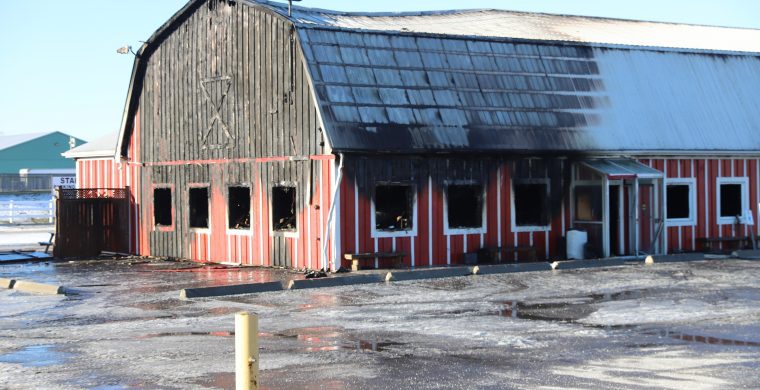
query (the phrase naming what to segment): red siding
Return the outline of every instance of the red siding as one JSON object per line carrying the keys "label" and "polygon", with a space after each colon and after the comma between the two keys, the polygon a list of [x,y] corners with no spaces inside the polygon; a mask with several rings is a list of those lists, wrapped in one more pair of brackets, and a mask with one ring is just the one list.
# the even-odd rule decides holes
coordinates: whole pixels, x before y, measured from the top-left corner
{"label": "red siding", "polygon": [[[409,254],[405,259],[406,266],[444,265],[448,263],[461,264],[464,252],[473,252],[483,246],[497,246],[534,245],[539,258],[549,258],[560,256],[564,251],[562,244],[565,231],[571,228],[569,199],[565,199],[562,210],[553,217],[550,231],[514,232],[511,228],[511,169],[506,164],[491,175],[486,190],[486,232],[482,234],[444,234],[443,210],[445,206],[441,188],[431,188],[429,183],[418,189],[418,202],[417,235],[411,238],[371,238],[371,209],[369,197],[359,194],[357,203],[354,183],[349,180],[343,182],[341,203],[342,253],[392,250],[394,239],[396,243],[395,249]],[[734,233],[732,225],[721,225],[717,224],[716,193],[716,181],[718,177],[747,177],[749,181],[749,203],[755,218],[756,229],[760,226],[757,216],[759,184],[758,159],[682,159],[648,158],[638,160],[663,172],[667,178],[693,178],[696,203],[696,222],[692,225],[666,227],[663,239],[667,244],[667,252],[699,250],[697,238],[718,235],[746,234],[743,230]],[[629,245],[629,227],[625,224],[625,248]],[[513,260],[513,254],[506,253],[506,260]],[[626,214],[630,211],[626,201],[624,208]],[[415,244],[413,253],[410,246],[413,238]],[[432,247],[432,257],[427,248]],[[355,244],[358,240],[359,249]]]}
{"label": "red siding", "polygon": [[[484,234],[445,234],[443,216],[444,199],[442,189],[428,179],[417,190],[417,233],[414,237],[371,238],[371,204],[367,194],[357,194],[357,188],[352,180],[343,180],[339,193],[340,202],[334,216],[339,231],[331,239],[327,259],[336,259],[346,253],[394,250],[409,253],[404,262],[409,266],[461,264],[464,252],[473,252],[483,246],[534,245],[540,258],[557,257],[565,251],[561,244],[566,230],[571,229],[569,201],[566,197],[561,211],[554,214],[549,232],[514,232],[511,227],[511,169],[506,163],[490,175],[486,189],[486,228]],[[666,227],[663,238],[667,252],[699,250],[697,238],[748,234],[747,228],[717,223],[717,177],[748,177],[749,205],[755,218],[755,229],[760,228],[758,205],[760,194],[760,159],[699,158],[693,159],[649,158],[638,161],[662,171],[666,178],[693,178],[696,203],[696,222],[692,225]],[[239,263],[249,265],[271,266],[270,222],[267,194],[262,188],[260,180],[256,178],[252,190],[252,229],[248,231],[227,231],[223,214],[217,212],[211,216],[214,226],[224,226],[223,230],[193,234],[190,251],[192,260]],[[137,119],[127,159],[118,163],[109,158],[78,160],[76,165],[79,188],[131,187],[132,200],[130,248],[134,254],[151,255],[147,237],[150,224],[140,224],[141,219],[148,218],[149,210],[141,210],[140,192],[133,189],[140,185],[140,162],[135,160],[140,134]],[[294,268],[320,268],[327,265],[321,249],[326,233],[334,177],[333,156],[311,156],[320,166],[320,182],[314,184],[308,209],[300,210],[297,235],[286,239]],[[224,205],[224,194],[212,190],[212,198]],[[332,240],[340,245],[338,253],[332,254]],[[265,162],[255,163],[257,178]],[[506,254],[506,260],[513,260],[513,254]]]}

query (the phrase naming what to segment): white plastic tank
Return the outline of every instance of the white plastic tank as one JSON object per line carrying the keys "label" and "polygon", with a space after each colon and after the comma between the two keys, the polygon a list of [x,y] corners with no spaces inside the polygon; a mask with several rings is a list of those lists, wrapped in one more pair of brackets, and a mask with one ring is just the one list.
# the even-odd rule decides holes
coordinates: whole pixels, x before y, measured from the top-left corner
{"label": "white plastic tank", "polygon": [[567,259],[576,259],[580,260],[584,259],[584,251],[585,245],[588,241],[588,235],[586,231],[574,230],[568,230],[566,237],[566,243]]}

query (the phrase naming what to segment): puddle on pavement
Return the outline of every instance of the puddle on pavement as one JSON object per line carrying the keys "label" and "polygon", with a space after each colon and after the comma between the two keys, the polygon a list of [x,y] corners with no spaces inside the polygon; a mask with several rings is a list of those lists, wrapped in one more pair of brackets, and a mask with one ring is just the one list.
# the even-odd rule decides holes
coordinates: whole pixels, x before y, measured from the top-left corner
{"label": "puddle on pavement", "polygon": [[746,346],[760,347],[760,342],[739,340],[692,334],[666,329],[647,329],[641,333],[648,335],[669,338],[683,341],[701,343],[715,345],[723,345]]}
{"label": "puddle on pavement", "polygon": [[464,278],[443,278],[441,279],[434,279],[426,282],[425,287],[430,289],[450,291],[458,291],[463,290],[471,286],[472,282]]}
{"label": "puddle on pavement", "polygon": [[500,302],[504,307],[497,312],[499,316],[519,319],[564,322],[574,322],[586,317],[591,314],[596,310],[593,305],[599,303],[643,298],[650,292],[647,290],[631,290],[612,293],[594,294],[577,297],[569,297],[559,298],[555,300],[535,300],[530,302],[512,301],[508,301]]}
{"label": "puddle on pavement", "polygon": [[186,332],[165,332],[148,334],[137,337],[139,339],[147,339],[165,337],[172,337],[195,336],[203,336],[226,337],[232,337],[235,335],[234,331],[213,331],[205,332],[190,331]]}
{"label": "puddle on pavement", "polygon": [[18,351],[3,355],[0,355],[0,362],[20,364],[29,367],[42,367],[62,364],[72,355],[57,350],[54,345],[35,345],[28,346]]}
{"label": "puddle on pavement", "polygon": [[498,316],[517,319],[570,323],[586,327],[607,330],[633,330],[645,335],[685,341],[716,345],[751,346],[760,346],[760,342],[730,339],[694,334],[689,334],[664,328],[656,328],[636,324],[608,325],[580,323],[578,320],[585,318],[596,310],[593,305],[598,303],[642,298],[648,295],[648,290],[634,290],[614,293],[596,294],[580,297],[563,298],[557,301],[533,302],[506,301],[502,302],[503,308],[498,311]]}
{"label": "puddle on pavement", "polygon": [[377,337],[361,338],[352,337],[344,333],[340,327],[306,327],[304,328],[295,328],[272,334],[261,334],[265,337],[277,337],[294,339],[307,345],[298,349],[304,352],[319,352],[344,350],[359,352],[380,352],[390,347],[402,345],[402,343],[381,339]]}
{"label": "puddle on pavement", "polygon": [[192,302],[185,301],[177,299],[172,299],[168,300],[153,302],[143,302],[127,305],[127,307],[135,308],[144,310],[157,311],[168,310],[178,308],[182,306],[190,305]]}
{"label": "puddle on pavement", "polygon": [[213,373],[209,374],[202,379],[194,382],[199,385],[207,388],[228,389],[234,389],[236,385],[236,378],[234,372],[221,372],[217,373]]}

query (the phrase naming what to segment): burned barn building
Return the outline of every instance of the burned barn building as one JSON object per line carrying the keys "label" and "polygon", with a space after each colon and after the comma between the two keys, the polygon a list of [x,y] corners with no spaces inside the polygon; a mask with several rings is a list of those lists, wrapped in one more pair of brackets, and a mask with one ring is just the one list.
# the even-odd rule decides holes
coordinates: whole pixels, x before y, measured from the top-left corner
{"label": "burned barn building", "polygon": [[344,254],[397,252],[410,267],[461,264],[468,254],[481,252],[504,261],[565,258],[569,231],[586,232],[586,256],[603,257],[702,250],[703,245],[732,245],[757,229],[760,179],[760,30],[752,30],[489,10],[400,13],[349,13],[296,7],[265,1],[192,0],[163,26],[137,52],[120,132],[113,155],[77,154],[80,187],[127,187],[131,204],[128,221],[131,253],[225,263],[302,268],[339,268]]}

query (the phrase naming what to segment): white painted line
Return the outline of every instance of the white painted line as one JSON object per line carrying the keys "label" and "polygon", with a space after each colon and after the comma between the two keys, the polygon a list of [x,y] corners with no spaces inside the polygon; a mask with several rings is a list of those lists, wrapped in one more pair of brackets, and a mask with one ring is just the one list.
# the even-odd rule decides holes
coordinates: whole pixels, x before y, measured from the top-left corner
{"label": "white painted line", "polygon": [[447,254],[447,265],[450,265],[451,263],[451,242],[450,237],[452,236],[446,235],[447,242],[447,246],[446,250]]}
{"label": "white painted line", "polygon": [[432,213],[432,176],[429,175],[428,180],[428,247],[429,265],[432,266],[433,264],[433,253],[432,238],[433,234],[432,227],[432,222],[433,218]]}
{"label": "white painted line", "polygon": [[500,161],[497,170],[497,181],[496,185],[497,189],[497,246],[500,247],[502,246],[502,226],[501,203],[501,183],[502,177],[501,173],[502,165]]}
{"label": "white painted line", "polygon": [[354,205],[355,203],[354,212],[354,220],[355,224],[354,229],[355,239],[354,241],[355,249],[354,249],[356,253],[360,253],[361,251],[359,247],[359,201],[358,186],[355,176],[354,178]]}

